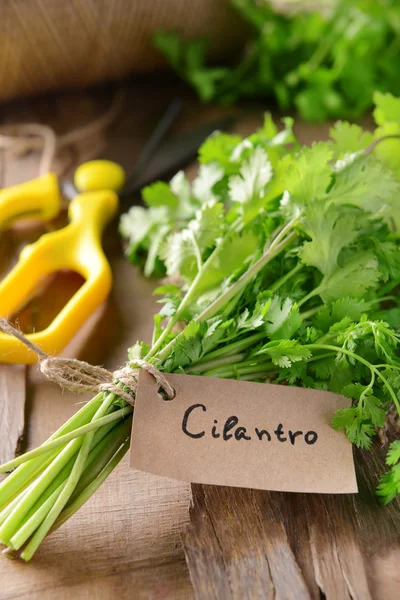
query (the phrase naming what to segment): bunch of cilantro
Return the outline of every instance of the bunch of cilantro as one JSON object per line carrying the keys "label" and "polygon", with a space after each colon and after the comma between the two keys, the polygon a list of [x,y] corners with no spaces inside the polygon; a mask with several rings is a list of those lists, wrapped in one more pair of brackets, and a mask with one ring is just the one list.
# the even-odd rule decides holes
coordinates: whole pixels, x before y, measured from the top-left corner
{"label": "bunch of cilantro", "polygon": [[[158,292],[162,308],[155,316],[152,344],[137,343],[127,351],[132,368],[139,357],[151,362],[162,371],[294,385],[339,392],[351,398],[351,407],[337,412],[331,423],[359,447],[369,449],[378,430],[400,410],[399,308],[400,258],[398,243],[400,224],[400,99],[377,93],[375,115],[378,127],[373,134],[341,121],[331,130],[331,141],[300,148],[293,134],[291,119],[284,120],[284,129],[279,132],[268,116],[261,130],[246,138],[216,132],[200,147],[198,176],[191,184],[181,172],[168,184],[158,182],[144,189],[143,196],[148,207],[133,207],[121,220],[121,234],[129,240],[128,257],[143,266],[146,274],[168,275]],[[5,552],[29,562],[46,536],[67,521],[101,486],[129,449],[133,407],[116,393],[102,390],[43,444],[0,467],[0,473],[13,472],[0,483],[0,543],[6,546]],[[384,504],[400,493],[400,440],[392,442],[386,456],[390,469],[382,478],[377,493]]]}
{"label": "bunch of cilantro", "polygon": [[[136,344],[129,352],[130,359],[147,358],[163,371],[293,385],[339,392],[352,399],[352,407],[337,412],[331,424],[360,448],[370,449],[378,429],[384,427],[387,412],[400,411],[399,315],[400,251],[398,247],[400,220],[400,98],[375,93],[377,131],[371,133],[347,122],[338,122],[330,132],[330,141],[315,143],[310,147],[300,147],[293,134],[291,119],[284,119],[284,129],[279,132],[268,115],[261,130],[247,138],[216,132],[199,149],[199,172],[192,184],[179,172],[169,184],[157,182],[142,191],[148,208],[134,207],[121,219],[121,235],[129,240],[127,255],[135,264],[143,263],[146,274],[167,274],[164,284],[156,290],[163,307],[155,316],[152,345]],[[392,442],[387,461],[393,468],[382,479],[377,493],[385,504],[400,492],[400,441]]]}
{"label": "bunch of cilantro", "polygon": [[158,32],[155,37],[155,44],[179,74],[192,85],[203,101],[219,100],[224,103],[231,103],[241,98],[275,98],[282,110],[297,109],[302,117],[308,120],[322,121],[328,118],[357,118],[371,106],[374,90],[387,91],[400,96],[400,83],[397,66],[400,59],[400,0],[332,0],[327,3],[315,3],[316,8],[310,10],[309,3],[303,0],[271,2],[267,0],[231,0],[233,6],[250,27],[252,34],[236,64],[207,66],[207,40],[184,41],[176,32]]}

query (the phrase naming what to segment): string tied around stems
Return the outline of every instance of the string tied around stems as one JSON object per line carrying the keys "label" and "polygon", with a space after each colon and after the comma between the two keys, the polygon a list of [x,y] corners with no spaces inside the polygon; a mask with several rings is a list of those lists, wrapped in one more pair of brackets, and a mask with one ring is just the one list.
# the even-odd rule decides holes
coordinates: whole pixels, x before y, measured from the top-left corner
{"label": "string tied around stems", "polygon": [[136,359],[119,368],[112,372],[106,369],[75,358],[69,358],[50,356],[15,327],[6,318],[0,317],[0,328],[3,332],[16,338],[37,355],[40,369],[45,378],[57,384],[63,389],[76,393],[92,392],[96,393],[101,391],[110,392],[120,397],[133,406],[137,390],[139,369],[145,370],[153,376],[159,386],[165,393],[168,399],[172,400],[175,396],[175,391],[165,376],[152,364],[142,359]]}

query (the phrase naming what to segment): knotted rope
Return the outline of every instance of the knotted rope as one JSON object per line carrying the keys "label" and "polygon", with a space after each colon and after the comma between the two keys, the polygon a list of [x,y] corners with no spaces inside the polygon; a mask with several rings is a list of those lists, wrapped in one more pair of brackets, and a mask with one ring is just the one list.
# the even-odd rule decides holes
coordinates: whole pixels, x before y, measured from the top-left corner
{"label": "knotted rope", "polygon": [[165,392],[169,399],[174,399],[175,391],[166,378],[155,366],[142,359],[136,359],[128,363],[123,367],[112,372],[102,367],[92,365],[86,362],[73,358],[65,358],[48,355],[5,318],[0,317],[0,328],[3,332],[16,338],[37,355],[41,372],[48,380],[58,384],[62,388],[75,393],[107,391],[117,395],[133,406],[136,395],[139,369],[144,369],[152,375],[158,384]]}
{"label": "knotted rope", "polygon": [[[124,92],[121,88],[115,94],[108,109],[103,115],[84,125],[62,135],[56,135],[55,131],[48,125],[36,123],[21,123],[4,125],[0,126],[0,149],[9,150],[15,156],[21,156],[31,151],[40,150],[41,156],[38,169],[39,175],[44,175],[55,168],[54,162],[58,151],[66,147],[73,146],[85,141],[102,132],[115,120],[123,107],[125,96]],[[96,144],[87,159],[94,157],[97,153]]]}

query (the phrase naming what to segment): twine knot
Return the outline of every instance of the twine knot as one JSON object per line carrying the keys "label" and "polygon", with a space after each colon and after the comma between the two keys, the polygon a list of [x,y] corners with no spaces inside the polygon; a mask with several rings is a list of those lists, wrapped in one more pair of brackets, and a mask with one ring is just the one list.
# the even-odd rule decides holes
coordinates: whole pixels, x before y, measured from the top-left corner
{"label": "twine knot", "polygon": [[0,317],[0,328],[3,332],[16,338],[37,355],[41,373],[50,381],[56,383],[61,387],[74,393],[94,392],[103,391],[114,393],[133,406],[137,391],[138,375],[140,369],[144,369],[152,375],[158,384],[162,388],[169,399],[174,399],[175,391],[166,378],[154,365],[142,359],[137,359],[129,362],[124,366],[112,372],[102,367],[93,365],[75,358],[65,358],[48,355],[5,318]]}

